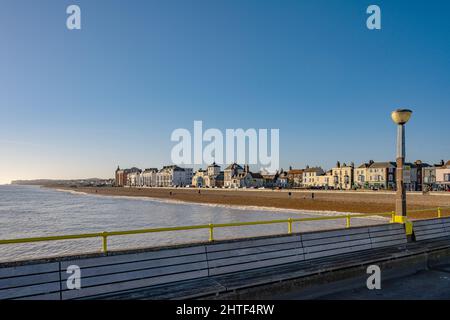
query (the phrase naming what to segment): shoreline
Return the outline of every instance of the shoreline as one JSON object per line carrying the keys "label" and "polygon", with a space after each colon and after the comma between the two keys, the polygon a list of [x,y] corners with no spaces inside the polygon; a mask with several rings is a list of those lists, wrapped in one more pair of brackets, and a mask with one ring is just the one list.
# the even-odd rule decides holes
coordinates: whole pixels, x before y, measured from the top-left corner
{"label": "shoreline", "polygon": [[[209,207],[214,207],[227,208],[241,210],[257,211],[259,210],[264,211],[303,214],[330,216],[352,215],[363,214],[360,212],[344,212],[324,210],[318,210],[296,209],[248,205],[242,205],[215,203],[194,202],[164,198],[158,198],[147,196],[139,196],[117,195],[109,195],[79,191],[72,189],[66,189],[47,187],[57,191],[80,195],[104,197],[119,198],[130,200],[136,199],[134,200],[152,201],[161,203],[185,205],[197,205]],[[378,217],[368,217],[368,219],[390,219],[382,216]]]}
{"label": "shoreline", "polygon": [[[348,192],[337,192],[294,190],[243,190],[180,188],[135,188],[113,187],[68,187],[60,185],[44,185],[43,187],[66,192],[71,192],[80,194],[142,199],[178,204],[196,204],[208,206],[216,206],[247,210],[265,210],[289,212],[301,212],[314,214],[335,215],[365,213],[381,213],[392,212],[395,208],[395,194],[384,193]],[[434,195],[408,194],[408,209],[411,210],[447,207],[442,209],[442,215],[450,215],[450,198],[446,195]],[[410,213],[410,218],[431,218],[436,216],[437,212]]]}

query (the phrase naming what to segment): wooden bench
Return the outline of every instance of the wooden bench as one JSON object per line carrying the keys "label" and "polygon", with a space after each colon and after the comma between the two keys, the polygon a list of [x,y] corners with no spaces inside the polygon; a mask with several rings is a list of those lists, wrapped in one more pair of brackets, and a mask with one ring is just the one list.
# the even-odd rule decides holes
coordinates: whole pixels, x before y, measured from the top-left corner
{"label": "wooden bench", "polygon": [[382,247],[403,245],[407,243],[407,239],[403,224],[384,224],[382,225],[344,229],[331,231],[307,233],[301,236],[303,246],[305,254],[305,260],[325,257],[341,254],[373,249]]}
{"label": "wooden bench", "polygon": [[433,219],[419,220],[413,221],[413,234],[416,241],[420,241],[424,240],[440,238],[445,237],[450,237],[450,218],[440,218],[438,219]]}
{"label": "wooden bench", "polygon": [[363,227],[361,228],[354,228],[320,232],[314,232],[303,234],[301,236],[305,257],[307,260],[358,251],[371,249],[371,243],[368,227]]}
{"label": "wooden bench", "polygon": [[387,224],[376,226],[372,226],[368,228],[371,242],[371,249],[386,247],[395,246],[404,246],[407,242],[407,237],[405,232],[405,228],[403,224],[394,223],[392,224]]}
{"label": "wooden bench", "polygon": [[[124,254],[75,260],[65,261],[61,262],[62,300],[75,299],[102,296],[121,292],[192,279],[202,278],[208,276],[205,248],[205,245],[191,247],[144,252],[129,254]],[[66,273],[67,267],[71,265],[76,265],[80,267],[81,271],[81,290],[69,290],[67,287],[67,278],[71,275]]]}
{"label": "wooden bench", "polygon": [[209,275],[211,276],[248,270],[301,261],[304,259],[300,235],[291,235],[293,236],[272,237],[268,238],[244,240],[208,245],[206,247],[209,270]]}
{"label": "wooden bench", "polygon": [[210,276],[219,275],[255,269],[324,257],[389,246],[404,245],[407,241],[403,225],[399,224],[386,224],[370,227],[363,227],[317,232],[313,232],[281,237],[273,237],[260,239],[246,240],[216,244],[206,246],[208,264]]}
{"label": "wooden bench", "polygon": [[43,263],[20,265],[0,268],[0,299],[28,299],[51,300],[60,300],[60,289],[59,266],[59,262],[52,262],[50,263]]}

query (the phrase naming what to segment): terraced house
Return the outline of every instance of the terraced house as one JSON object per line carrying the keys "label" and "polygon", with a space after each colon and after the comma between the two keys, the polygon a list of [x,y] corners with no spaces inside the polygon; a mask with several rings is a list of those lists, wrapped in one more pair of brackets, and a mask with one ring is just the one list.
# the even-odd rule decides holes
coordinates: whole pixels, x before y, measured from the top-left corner
{"label": "terraced house", "polygon": [[292,169],[292,167],[290,167],[288,173],[288,175],[289,185],[295,188],[296,187],[301,187],[303,183],[303,176],[304,170],[302,169]]}
{"label": "terraced house", "polygon": [[129,169],[122,169],[118,166],[115,172],[115,184],[113,184],[117,187],[122,187],[130,184],[131,180],[134,183],[136,183],[136,174],[141,172],[142,171],[138,168],[134,167]]}
{"label": "terraced house", "polygon": [[352,189],[353,185],[354,168],[354,164],[352,162],[349,166],[345,163],[342,164],[342,166],[338,160],[336,167],[332,169],[332,176],[333,178],[332,183],[330,186],[334,189],[344,190],[348,190]]}
{"label": "terraced house", "polygon": [[317,177],[322,176],[326,173],[325,172],[321,167],[311,167],[307,166],[304,171],[303,176],[303,186],[308,188],[309,187],[319,187],[322,182],[318,180],[321,179]]}
{"label": "terraced house", "polygon": [[182,168],[175,165],[165,166],[157,173],[156,178],[158,187],[164,187],[183,186],[190,185],[192,181],[193,172],[193,168]]}
{"label": "terraced house", "polygon": [[368,170],[371,164],[375,163],[372,160],[368,162],[370,163],[364,163],[359,166],[354,170],[353,185],[357,188],[368,188],[369,186],[367,179],[368,179]]}
{"label": "terraced house", "polygon": [[443,190],[447,191],[450,190],[450,161],[447,161],[443,166],[436,168],[436,183],[439,190]]}
{"label": "terraced house", "polygon": [[248,188],[255,187],[262,187],[264,184],[264,180],[263,176],[259,173],[257,173],[251,172],[248,165],[245,165],[243,171],[236,174],[232,176],[231,181],[229,187],[234,188],[240,188],[244,187]]}
{"label": "terraced house", "polygon": [[236,176],[244,171],[244,170],[241,166],[236,163],[234,163],[225,168],[224,173],[224,186],[227,187],[231,187],[233,182],[233,180]]}
{"label": "terraced house", "polygon": [[223,185],[224,174],[220,171],[220,167],[215,163],[208,166],[207,170],[200,169],[196,171],[192,179],[192,185],[196,187],[206,187],[210,188],[215,187],[222,187]]}
{"label": "terraced house", "polygon": [[353,181],[355,186],[359,188],[382,189],[395,189],[395,176],[396,166],[395,162],[375,162],[371,160],[367,163],[362,164],[356,168]]}

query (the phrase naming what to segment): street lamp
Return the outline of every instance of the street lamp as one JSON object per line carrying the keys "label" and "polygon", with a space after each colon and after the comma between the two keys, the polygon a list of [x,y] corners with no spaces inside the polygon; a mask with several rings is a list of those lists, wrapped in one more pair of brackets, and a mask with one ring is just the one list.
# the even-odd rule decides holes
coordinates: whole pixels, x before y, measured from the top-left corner
{"label": "street lamp", "polygon": [[406,209],[406,194],[405,190],[403,173],[405,158],[405,125],[411,117],[412,111],[408,109],[397,109],[391,113],[392,120],[398,125],[397,134],[397,154],[396,163],[397,167],[396,172],[396,183],[397,187],[396,196],[396,218],[397,222],[404,222],[407,214]]}

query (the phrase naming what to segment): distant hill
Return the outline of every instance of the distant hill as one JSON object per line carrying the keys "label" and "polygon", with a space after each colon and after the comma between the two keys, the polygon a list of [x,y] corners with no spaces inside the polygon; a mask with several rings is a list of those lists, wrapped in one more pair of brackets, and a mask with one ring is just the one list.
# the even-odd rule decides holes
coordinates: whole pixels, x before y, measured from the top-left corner
{"label": "distant hill", "polygon": [[53,179],[45,179],[23,180],[15,180],[11,181],[11,185],[50,185],[81,186],[93,185],[98,186],[112,185],[114,180],[112,179],[88,178],[86,179],[73,179],[69,180]]}

